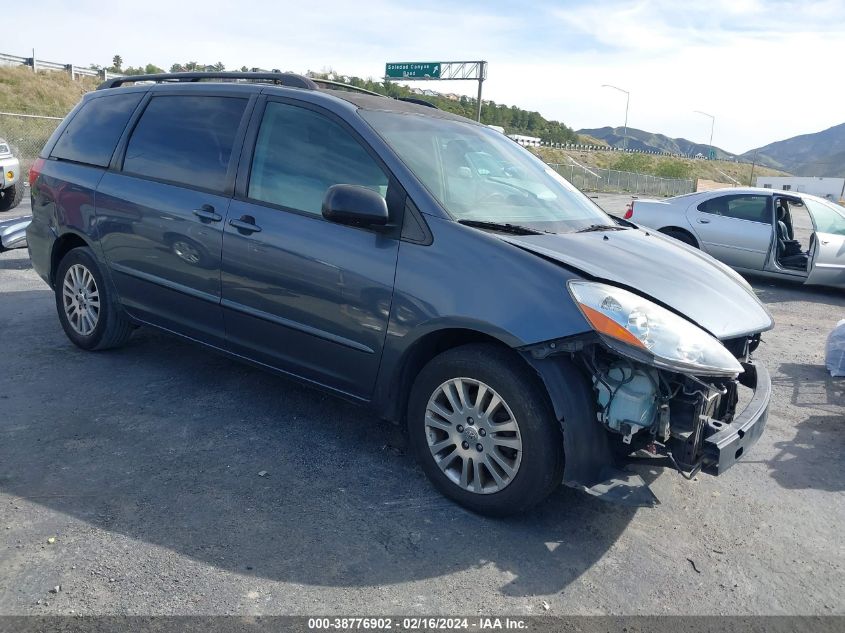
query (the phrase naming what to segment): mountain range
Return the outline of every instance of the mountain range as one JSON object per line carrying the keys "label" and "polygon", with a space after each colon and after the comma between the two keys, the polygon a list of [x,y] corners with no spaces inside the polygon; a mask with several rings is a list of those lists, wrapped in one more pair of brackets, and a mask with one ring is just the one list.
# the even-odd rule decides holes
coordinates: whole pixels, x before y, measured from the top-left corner
{"label": "mountain range", "polygon": [[[738,155],[714,147],[717,159],[751,162],[755,160],[760,164],[797,175],[808,176],[826,176],[845,177],[845,123],[818,132],[801,135],[768,144]],[[674,138],[628,127],[628,148],[644,151],[654,151],[693,156],[699,153],[708,155],[709,145],[697,143],[681,138]],[[616,147],[622,147],[624,130],[620,127],[605,127],[593,129],[580,129],[577,133],[594,137]]]}
{"label": "mountain range", "polygon": [[741,159],[749,161],[753,160],[756,151],[758,163],[797,175],[808,176],[826,176],[841,177],[845,176],[845,123],[818,132],[801,135],[772,143],[758,149],[749,151],[741,155]]}
{"label": "mountain range", "polygon": [[[694,156],[700,154],[707,156],[710,148],[708,144],[695,143],[683,138],[672,138],[665,135],[627,127],[628,148],[633,150],[665,152],[687,156]],[[621,127],[603,127],[592,129],[582,129],[577,131],[578,134],[590,136],[603,141],[614,147],[623,147],[625,129]],[[737,156],[716,147],[715,152],[716,158],[722,160],[733,160]]]}

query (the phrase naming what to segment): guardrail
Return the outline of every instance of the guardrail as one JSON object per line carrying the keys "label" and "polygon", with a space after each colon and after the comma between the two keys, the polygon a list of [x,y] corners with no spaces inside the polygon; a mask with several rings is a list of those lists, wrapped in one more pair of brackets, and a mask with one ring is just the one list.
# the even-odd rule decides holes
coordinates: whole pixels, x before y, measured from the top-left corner
{"label": "guardrail", "polygon": [[67,72],[73,79],[83,76],[99,78],[104,80],[124,76],[121,74],[109,72],[105,69],[95,69],[80,67],[73,64],[61,63],[38,59],[34,57],[23,57],[4,53],[0,53],[0,66],[27,66],[36,71],[40,70],[61,71]]}

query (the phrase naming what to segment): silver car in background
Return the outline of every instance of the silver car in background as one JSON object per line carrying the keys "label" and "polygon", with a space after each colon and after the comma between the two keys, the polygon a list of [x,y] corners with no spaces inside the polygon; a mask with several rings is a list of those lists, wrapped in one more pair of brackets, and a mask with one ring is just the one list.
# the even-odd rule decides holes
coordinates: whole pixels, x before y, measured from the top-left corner
{"label": "silver car in background", "polygon": [[805,193],[748,187],[723,189],[694,193],[661,200],[636,199],[629,206],[623,218],[644,227],[650,227],[707,253],[740,272],[792,280],[814,285],[845,287],[845,209],[830,201]]}

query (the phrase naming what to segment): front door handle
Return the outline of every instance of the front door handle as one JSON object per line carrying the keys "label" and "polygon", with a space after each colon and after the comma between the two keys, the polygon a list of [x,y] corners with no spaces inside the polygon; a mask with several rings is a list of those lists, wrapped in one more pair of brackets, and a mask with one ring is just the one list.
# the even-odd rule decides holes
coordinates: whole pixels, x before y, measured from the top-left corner
{"label": "front door handle", "polygon": [[241,231],[249,233],[260,232],[261,228],[255,224],[255,218],[249,215],[245,215],[238,219],[229,219],[229,225]]}
{"label": "front door handle", "polygon": [[222,220],[222,216],[216,213],[214,209],[211,205],[206,204],[198,208],[193,210],[193,214],[202,219],[207,220],[213,222],[218,222]]}

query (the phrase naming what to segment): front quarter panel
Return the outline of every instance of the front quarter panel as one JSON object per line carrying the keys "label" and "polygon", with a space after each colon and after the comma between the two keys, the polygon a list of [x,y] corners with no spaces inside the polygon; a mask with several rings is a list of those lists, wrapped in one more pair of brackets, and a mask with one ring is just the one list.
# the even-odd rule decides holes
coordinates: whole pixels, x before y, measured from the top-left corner
{"label": "front quarter panel", "polygon": [[583,333],[591,329],[568,292],[565,282],[578,276],[562,266],[507,243],[494,236],[452,221],[426,216],[433,235],[433,242],[429,245],[401,242],[396,273],[395,287],[376,395],[376,401],[386,402],[390,400],[392,380],[402,367],[403,359],[415,343],[434,332],[452,329],[471,330],[494,338],[513,348]]}

